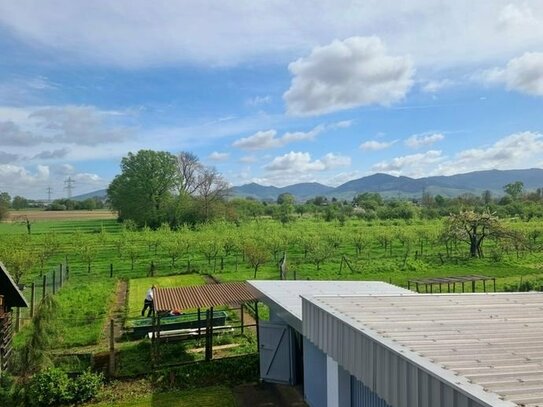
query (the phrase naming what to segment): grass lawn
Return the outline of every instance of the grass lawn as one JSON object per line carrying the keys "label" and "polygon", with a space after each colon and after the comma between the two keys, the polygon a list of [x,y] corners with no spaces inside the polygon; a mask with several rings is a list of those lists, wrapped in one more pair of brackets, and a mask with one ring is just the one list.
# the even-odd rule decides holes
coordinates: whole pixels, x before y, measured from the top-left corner
{"label": "grass lawn", "polygon": [[177,275],[161,277],[155,277],[131,279],[129,283],[128,318],[139,317],[143,306],[143,302],[147,291],[152,285],[163,288],[168,287],[177,287],[184,286],[201,285],[205,284],[205,280],[203,276],[196,274],[185,274],[183,275]]}
{"label": "grass lawn", "polygon": [[101,407],[193,407],[197,406],[202,407],[237,407],[231,390],[224,387],[208,387],[206,388],[193,389],[179,392],[157,393],[137,398],[115,403],[111,402],[96,404],[92,406]]}

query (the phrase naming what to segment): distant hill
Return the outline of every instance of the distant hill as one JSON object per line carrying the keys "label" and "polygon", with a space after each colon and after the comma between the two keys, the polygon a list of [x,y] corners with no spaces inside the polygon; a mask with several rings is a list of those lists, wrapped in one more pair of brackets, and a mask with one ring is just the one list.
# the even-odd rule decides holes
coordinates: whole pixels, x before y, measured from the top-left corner
{"label": "distant hill", "polygon": [[465,193],[479,194],[488,189],[495,195],[503,195],[503,185],[517,181],[523,181],[526,190],[533,190],[543,187],[543,169],[527,169],[525,170],[499,170],[479,171],[449,176],[436,176],[417,179],[403,176],[398,177],[380,173],[349,181],[335,188],[316,183],[301,183],[280,188],[272,186],[264,186],[254,183],[233,187],[232,192],[233,196],[245,197],[249,196],[261,200],[276,200],[278,195],[284,192],[292,193],[300,202],[319,195],[341,199],[352,199],[355,195],[365,192],[376,192],[389,197],[420,197],[424,190],[434,195],[440,194],[449,197],[457,196]]}
{"label": "distant hill", "polygon": [[83,201],[90,198],[97,198],[102,200],[106,199],[107,195],[107,191],[106,189],[102,189],[84,194],[78,195],[71,198],[72,200],[79,201]]}
{"label": "distant hill", "polygon": [[255,183],[252,183],[234,187],[230,190],[233,196],[244,197],[250,197],[261,200],[276,200],[279,195],[283,193],[290,193],[295,196],[298,200],[305,200],[320,195],[325,195],[333,190],[335,188],[317,183],[300,183],[280,188],[273,186],[263,186]]}

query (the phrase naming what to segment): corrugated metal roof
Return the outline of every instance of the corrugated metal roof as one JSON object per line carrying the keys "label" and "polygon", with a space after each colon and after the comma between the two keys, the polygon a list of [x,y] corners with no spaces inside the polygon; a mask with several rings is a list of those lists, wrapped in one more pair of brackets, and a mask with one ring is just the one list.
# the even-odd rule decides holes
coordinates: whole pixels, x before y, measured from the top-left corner
{"label": "corrugated metal roof", "polygon": [[257,298],[249,291],[246,282],[238,282],[236,283],[227,283],[196,286],[165,288],[155,288],[153,296],[155,309],[158,311],[164,311],[177,309],[182,310],[197,308],[207,308],[221,305],[238,304],[256,300]]}
{"label": "corrugated metal roof", "polygon": [[[372,364],[376,376],[391,359],[397,364],[407,362],[437,379],[434,389],[426,382],[427,390],[422,393],[435,391],[437,395],[444,394],[443,383],[483,406],[543,406],[543,293],[493,293],[489,294],[457,294],[382,296],[322,296],[307,298],[304,302],[304,333],[322,349],[332,353],[349,364],[348,358],[363,358],[362,354],[343,355],[347,351],[358,352],[349,343],[365,344],[375,350],[379,347],[386,348],[382,361]],[[405,405],[400,402],[393,404],[390,399],[398,396],[401,379],[396,379],[397,373],[391,373],[388,387],[380,389],[384,399],[394,405]],[[361,360],[350,365],[362,381],[368,361]],[[433,404],[456,406],[452,398],[450,403]],[[420,393],[420,388],[410,390]],[[339,325],[331,320],[342,321]]]}
{"label": "corrugated metal roof", "polygon": [[310,280],[253,280],[248,282],[251,291],[262,301],[272,308],[277,315],[286,322],[300,332],[302,331],[302,308],[301,295],[332,294],[355,294],[376,295],[389,294],[412,293],[406,289],[382,282],[370,281],[326,281],[322,280],[318,281]]}
{"label": "corrugated metal roof", "polygon": [[5,304],[8,308],[15,307],[30,307],[27,301],[10,274],[4,264],[0,261],[0,295],[3,295]]}

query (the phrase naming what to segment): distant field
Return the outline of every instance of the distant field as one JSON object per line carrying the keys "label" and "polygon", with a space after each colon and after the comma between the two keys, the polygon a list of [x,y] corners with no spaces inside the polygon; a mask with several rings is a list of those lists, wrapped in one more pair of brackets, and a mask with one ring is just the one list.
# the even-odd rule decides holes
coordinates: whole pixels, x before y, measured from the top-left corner
{"label": "distant field", "polygon": [[8,218],[8,222],[15,222],[25,217],[32,221],[59,220],[79,220],[102,219],[114,219],[118,216],[116,213],[109,210],[103,210],[85,211],[81,210],[73,211],[55,211],[33,210],[23,210],[19,211],[10,211]]}

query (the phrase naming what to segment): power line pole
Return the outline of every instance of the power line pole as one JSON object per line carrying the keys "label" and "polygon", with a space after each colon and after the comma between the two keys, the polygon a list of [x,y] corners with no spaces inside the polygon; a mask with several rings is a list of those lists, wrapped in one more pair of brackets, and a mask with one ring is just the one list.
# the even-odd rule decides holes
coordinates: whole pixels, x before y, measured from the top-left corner
{"label": "power line pole", "polygon": [[48,199],[48,203],[51,203],[51,199],[52,189],[50,186],[47,189]]}
{"label": "power line pole", "polygon": [[75,183],[75,180],[71,179],[71,177],[68,177],[64,182],[65,186],[64,189],[67,190],[67,198],[70,199],[71,199],[72,195],[72,191],[74,188],[73,184]]}

